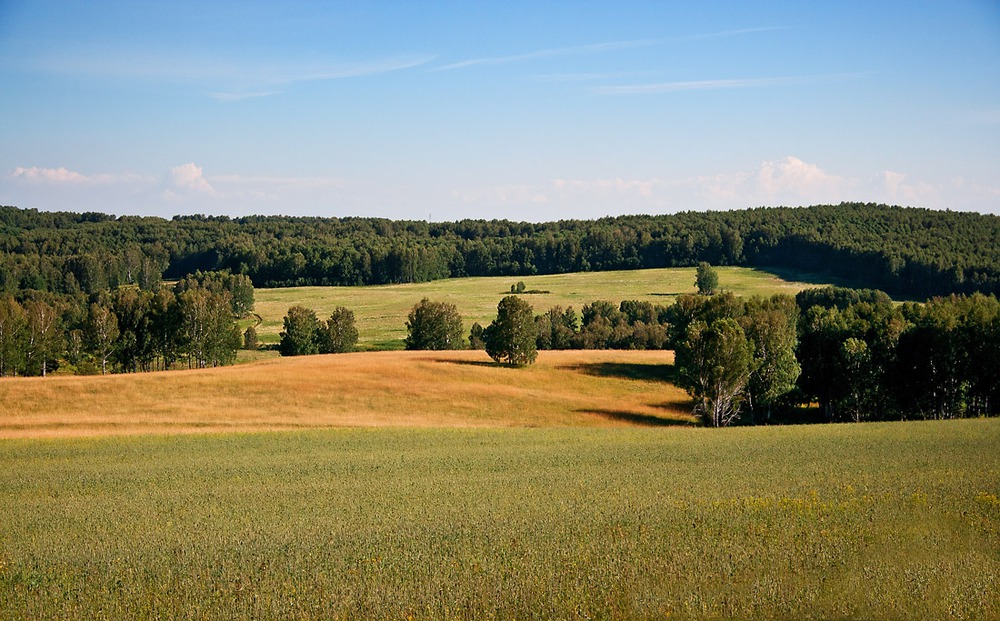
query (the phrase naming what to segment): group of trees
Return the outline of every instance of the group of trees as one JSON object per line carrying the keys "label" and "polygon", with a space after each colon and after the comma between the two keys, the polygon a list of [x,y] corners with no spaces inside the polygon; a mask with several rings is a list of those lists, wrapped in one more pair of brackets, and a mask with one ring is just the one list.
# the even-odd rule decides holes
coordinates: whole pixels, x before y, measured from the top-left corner
{"label": "group of trees", "polygon": [[340,306],[335,308],[328,320],[321,321],[314,310],[296,304],[289,309],[283,321],[284,328],[280,334],[279,350],[282,355],[287,356],[318,354],[341,353],[353,350],[358,340],[358,331],[355,324],[355,315],[350,309]]}
{"label": "group of trees", "polygon": [[830,287],[803,291],[794,299],[788,296],[742,300],[728,294],[713,297],[682,296],[669,312],[679,379],[697,401],[697,409],[711,425],[726,425],[747,414],[751,420],[769,420],[773,408],[816,403],[821,421],[851,421],[990,416],[1000,413],[1000,372],[995,362],[1000,358],[1000,304],[995,297],[979,294],[930,299],[926,304],[906,303],[898,307],[883,292]]}
{"label": "group of trees", "polygon": [[996,415],[1000,409],[1000,302],[995,297],[978,294],[929,299],[925,304],[907,303],[896,307],[881,294],[869,292],[858,299],[846,299],[840,290],[830,289],[818,292],[804,292],[797,297],[801,308],[799,356],[803,369],[799,385],[805,398],[819,403],[825,420],[867,420],[913,418],[943,418]]}
{"label": "group of trees", "polygon": [[[497,362],[519,367],[532,364],[537,356],[536,336],[537,332],[531,306],[519,297],[512,295],[503,298],[498,305],[496,319],[485,328],[475,323],[470,330],[469,346],[474,349],[483,349]],[[406,326],[408,334],[405,340],[406,350],[444,350],[465,349],[464,329],[461,317],[455,305],[443,302],[434,302],[424,298],[410,310]]]}
{"label": "group of trees", "polygon": [[[539,349],[675,349],[678,384],[687,389],[695,400],[695,409],[708,425],[723,426],[741,420],[755,423],[801,420],[814,410],[821,421],[851,421],[996,415],[1000,407],[1000,304],[994,296],[974,295],[931,299],[925,304],[895,304],[881,291],[831,287],[806,290],[795,296],[739,298],[730,293],[681,296],[669,307],[639,301],[595,302],[585,305],[580,316],[571,308],[554,307],[537,316],[524,300],[513,295],[501,299],[496,319],[488,326],[472,325],[469,338],[471,349],[484,349],[497,361],[521,367],[533,363]],[[424,300],[410,311],[406,344],[409,349],[463,349],[461,318],[455,305]],[[818,404],[818,409],[802,411],[801,405]]]}
{"label": "group of trees", "polygon": [[504,276],[697,265],[701,260],[716,265],[741,265],[796,269],[844,277],[897,294],[920,298],[955,293],[1000,293],[1000,258],[994,248],[1000,233],[1000,217],[852,203],[804,208],[765,208],[726,212],[689,212],[658,216],[627,216],[589,221],[568,220],[541,224],[474,220],[445,223],[358,218],[222,217],[186,216],[169,220],[96,214],[49,213],[0,206],[0,292],[15,293],[22,290],[91,294],[128,284],[152,291],[161,277],[176,279],[201,270],[247,275],[256,286],[355,285],[413,282],[461,276]]}
{"label": "group of trees", "polygon": [[171,289],[161,287],[155,292],[132,287],[120,287],[89,296],[78,294],[74,296],[32,293],[19,300],[11,295],[0,295],[0,376],[25,375],[45,375],[59,368],[69,372],[86,373],[130,372],[169,369],[179,363],[192,367],[218,366],[232,363],[241,341],[233,310],[233,297],[227,289],[213,288],[213,276],[201,274],[202,284],[192,278]]}

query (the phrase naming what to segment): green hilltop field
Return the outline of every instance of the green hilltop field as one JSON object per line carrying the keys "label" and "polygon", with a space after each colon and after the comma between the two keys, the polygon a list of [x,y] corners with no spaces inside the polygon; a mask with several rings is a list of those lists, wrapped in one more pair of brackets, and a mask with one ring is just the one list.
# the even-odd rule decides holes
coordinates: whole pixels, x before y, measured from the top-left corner
{"label": "green hilltop field", "polygon": [[[485,326],[496,317],[497,302],[510,292],[510,286],[522,280],[527,290],[547,293],[529,293],[524,296],[539,314],[555,306],[572,306],[579,312],[583,305],[598,300],[607,300],[617,303],[623,300],[639,300],[665,305],[672,303],[679,294],[695,292],[695,267],[578,273],[517,277],[483,277],[439,280],[425,283],[359,287],[304,287],[255,290],[256,311],[263,321],[257,329],[262,343],[277,343],[283,318],[289,307],[298,304],[314,309],[321,318],[328,317],[336,306],[346,306],[355,312],[360,335],[359,347],[373,349],[399,349],[406,334],[405,321],[410,308],[424,297],[455,304],[463,318],[467,330],[475,321]],[[794,294],[806,287],[840,283],[831,279],[805,273],[782,271],[780,275],[765,270],[737,267],[718,267],[721,288],[742,295]]]}

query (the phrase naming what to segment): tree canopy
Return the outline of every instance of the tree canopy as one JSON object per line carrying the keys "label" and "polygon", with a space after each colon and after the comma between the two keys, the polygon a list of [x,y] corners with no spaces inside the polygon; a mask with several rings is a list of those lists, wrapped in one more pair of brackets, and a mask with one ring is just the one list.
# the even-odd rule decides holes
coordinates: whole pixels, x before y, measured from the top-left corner
{"label": "tree canopy", "polygon": [[[126,284],[153,291],[162,278],[181,279],[201,271],[247,276],[254,286],[355,285],[413,282],[464,276],[506,276],[698,265],[737,265],[792,269],[845,278],[896,294],[919,298],[948,294],[1000,293],[1000,216],[856,203],[799,208],[774,207],[724,212],[686,212],[657,216],[636,216],[541,223],[473,220],[445,223],[359,218],[224,217],[178,216],[171,220],[148,217],[120,217],[0,207],[0,292],[35,290],[68,294],[93,293]],[[246,307],[237,291],[232,303]]]}
{"label": "tree canopy", "polygon": [[425,297],[410,310],[406,324],[408,334],[404,341],[406,350],[444,350],[463,349],[465,345],[464,340],[464,331],[461,317],[455,304],[443,302],[434,302]]}
{"label": "tree canopy", "polygon": [[532,308],[527,302],[516,296],[505,296],[498,305],[497,318],[482,332],[487,354],[496,361],[519,367],[527,366],[533,363],[537,357],[536,331]]}

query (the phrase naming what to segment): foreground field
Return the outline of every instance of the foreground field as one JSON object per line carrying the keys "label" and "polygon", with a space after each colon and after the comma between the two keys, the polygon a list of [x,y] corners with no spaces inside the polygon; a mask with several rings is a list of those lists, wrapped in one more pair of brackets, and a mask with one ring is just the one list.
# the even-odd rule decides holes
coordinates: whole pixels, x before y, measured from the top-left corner
{"label": "foreground field", "polygon": [[483,352],[455,352],[379,352],[286,358],[216,369],[89,377],[8,378],[0,382],[0,437],[240,431],[359,426],[601,426],[686,424],[692,422],[690,398],[667,381],[672,375],[672,352],[541,352],[537,364],[525,369],[498,368]]}
{"label": "foreground field", "polygon": [[[405,321],[410,308],[424,297],[455,304],[463,317],[467,330],[475,321],[484,326],[495,318],[497,305],[503,295],[509,294],[510,285],[522,280],[529,291],[547,291],[524,296],[539,314],[557,305],[564,307],[572,306],[579,312],[583,305],[598,300],[639,300],[668,305],[681,293],[695,293],[695,268],[660,269],[578,273],[523,277],[468,278],[443,280],[426,283],[368,287],[313,287],[257,290],[255,309],[263,320],[257,331],[263,343],[278,343],[283,319],[289,307],[298,304],[314,309],[322,319],[328,318],[335,306],[346,306],[355,312],[360,335],[360,346],[370,348],[401,348],[406,334]],[[794,294],[805,288],[830,282],[805,273],[783,272],[781,277],[769,272],[747,268],[719,267],[720,287],[740,295]]]}
{"label": "foreground field", "polygon": [[461,618],[996,619],[1000,610],[1000,419],[935,422],[740,429],[353,429],[274,433],[0,441],[0,617],[7,619]]}

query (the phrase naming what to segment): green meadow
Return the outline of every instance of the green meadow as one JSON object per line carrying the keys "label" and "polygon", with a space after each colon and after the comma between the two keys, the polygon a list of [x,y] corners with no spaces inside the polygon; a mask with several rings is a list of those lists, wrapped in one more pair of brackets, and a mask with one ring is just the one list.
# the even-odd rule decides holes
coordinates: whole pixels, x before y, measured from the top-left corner
{"label": "green meadow", "polygon": [[[523,281],[529,293],[523,295],[539,314],[555,306],[572,306],[579,312],[585,304],[598,300],[640,300],[665,305],[671,304],[681,293],[695,293],[695,267],[576,273],[521,277],[485,277],[440,280],[424,283],[360,287],[310,287],[255,290],[256,311],[263,321],[257,329],[262,343],[278,343],[284,315],[290,306],[299,304],[315,310],[321,319],[327,318],[336,306],[346,306],[355,312],[362,348],[399,349],[406,334],[405,324],[408,311],[424,297],[457,305],[468,329],[475,321],[485,326],[495,318],[498,301],[510,292],[510,286]],[[721,288],[742,295],[794,294],[807,287],[834,283],[829,279],[805,273],[782,271],[780,276],[768,271],[734,267],[718,267]]]}
{"label": "green meadow", "polygon": [[391,619],[673,618],[728,619],[990,619],[1000,615],[1000,419],[935,422],[724,429],[658,428],[570,429],[358,429],[241,434],[1,441],[0,448],[0,619]]}

